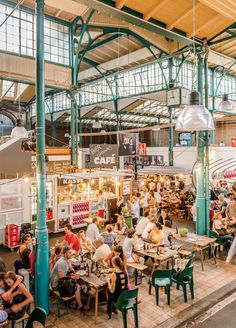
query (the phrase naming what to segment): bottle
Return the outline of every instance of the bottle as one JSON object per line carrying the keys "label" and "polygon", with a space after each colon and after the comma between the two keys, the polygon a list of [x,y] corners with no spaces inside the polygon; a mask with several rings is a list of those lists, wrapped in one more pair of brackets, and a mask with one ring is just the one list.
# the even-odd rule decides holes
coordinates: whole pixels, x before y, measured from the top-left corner
{"label": "bottle", "polygon": [[89,273],[90,275],[89,270],[89,266],[87,262],[86,269],[86,277],[89,277]]}

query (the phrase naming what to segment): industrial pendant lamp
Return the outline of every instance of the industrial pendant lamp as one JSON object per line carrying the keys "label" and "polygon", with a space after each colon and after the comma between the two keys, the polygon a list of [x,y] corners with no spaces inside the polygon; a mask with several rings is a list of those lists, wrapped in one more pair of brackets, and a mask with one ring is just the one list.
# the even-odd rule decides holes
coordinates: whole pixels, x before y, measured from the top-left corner
{"label": "industrial pendant lamp", "polygon": [[214,122],[211,114],[204,106],[200,104],[200,96],[199,92],[195,91],[194,91],[190,93],[190,105],[186,106],[185,107],[181,112],[177,119],[176,123],[175,130],[180,131],[186,132],[214,130]]}
{"label": "industrial pendant lamp", "polygon": [[231,111],[233,110],[233,106],[231,102],[229,101],[228,96],[227,94],[223,94],[222,100],[219,105],[218,109],[221,111]]}
{"label": "industrial pendant lamp", "polygon": [[102,127],[102,125],[100,121],[97,120],[93,122],[92,128],[95,129],[101,129]]}

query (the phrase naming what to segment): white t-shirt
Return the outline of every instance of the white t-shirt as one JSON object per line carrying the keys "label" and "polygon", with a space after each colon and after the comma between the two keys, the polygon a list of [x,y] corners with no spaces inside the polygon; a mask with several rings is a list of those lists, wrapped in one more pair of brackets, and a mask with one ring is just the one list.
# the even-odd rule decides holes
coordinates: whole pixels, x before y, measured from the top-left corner
{"label": "white t-shirt", "polygon": [[155,192],[155,198],[158,204],[159,203],[162,201],[162,198],[159,192]]}
{"label": "white t-shirt", "polygon": [[96,249],[95,253],[92,258],[93,261],[97,262],[102,260],[107,257],[108,253],[109,255],[111,251],[109,246],[106,244],[101,245],[98,249]]}
{"label": "white t-shirt", "polygon": [[128,259],[132,257],[133,246],[134,240],[135,239],[131,238],[126,237],[123,244],[123,251],[125,255],[127,258]]}
{"label": "white t-shirt", "polygon": [[144,196],[142,203],[143,203],[143,207],[148,207],[149,192],[144,192],[146,193],[142,193],[143,198]]}
{"label": "white t-shirt", "polygon": [[87,229],[86,234],[86,235],[92,242],[93,244],[99,235],[99,230],[96,224],[95,223],[91,223],[91,225],[90,223]]}
{"label": "white t-shirt", "polygon": [[142,234],[142,238],[145,239],[149,238],[148,237],[149,232],[152,230],[155,225],[154,223],[150,222],[149,222],[145,228]]}
{"label": "white t-shirt", "polygon": [[131,204],[131,211],[133,218],[139,218],[140,216],[140,209],[139,202],[137,201]]}
{"label": "white t-shirt", "polygon": [[148,218],[146,217],[142,217],[138,223],[135,230],[137,231],[135,232],[139,235],[142,235],[143,232],[146,227],[150,222]]}

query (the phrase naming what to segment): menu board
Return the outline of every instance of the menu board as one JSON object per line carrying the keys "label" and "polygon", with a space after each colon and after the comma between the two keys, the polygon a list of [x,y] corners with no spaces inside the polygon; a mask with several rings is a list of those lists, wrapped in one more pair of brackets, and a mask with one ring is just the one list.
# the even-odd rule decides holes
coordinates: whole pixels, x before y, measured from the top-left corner
{"label": "menu board", "polygon": [[131,192],[131,180],[124,180],[122,183],[122,195],[129,195]]}

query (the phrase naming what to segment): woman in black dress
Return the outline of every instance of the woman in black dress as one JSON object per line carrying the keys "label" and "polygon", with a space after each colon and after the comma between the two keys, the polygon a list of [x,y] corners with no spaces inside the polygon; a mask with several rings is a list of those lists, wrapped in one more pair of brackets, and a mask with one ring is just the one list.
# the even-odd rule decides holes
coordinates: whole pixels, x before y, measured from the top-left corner
{"label": "woman in black dress", "polygon": [[112,308],[112,302],[116,303],[122,291],[123,291],[127,290],[128,282],[128,277],[127,273],[124,269],[123,263],[120,258],[120,257],[117,256],[112,259],[112,263],[115,270],[115,272],[111,274],[111,276],[107,278],[108,284],[108,296],[107,311],[109,319],[111,318]]}

